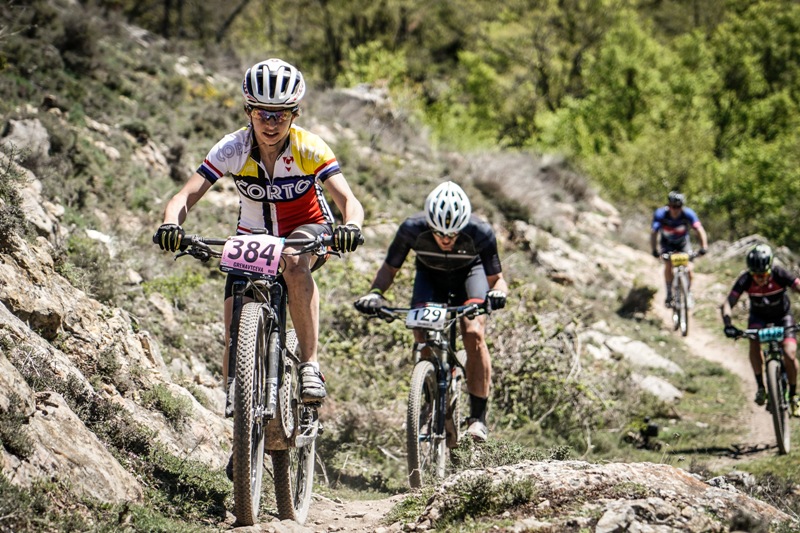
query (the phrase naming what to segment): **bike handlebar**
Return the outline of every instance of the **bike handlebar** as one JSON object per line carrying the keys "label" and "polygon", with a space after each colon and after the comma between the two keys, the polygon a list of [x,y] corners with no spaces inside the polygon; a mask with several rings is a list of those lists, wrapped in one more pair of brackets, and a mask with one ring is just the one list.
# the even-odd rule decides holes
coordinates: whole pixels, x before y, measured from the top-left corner
{"label": "bike handlebar", "polygon": [[[683,252],[665,252],[660,255],[661,259],[665,260],[669,260],[671,255],[677,253],[685,253]],[[691,261],[697,258],[700,254],[695,251],[693,251],[688,253],[689,257],[690,262]]]}
{"label": "bike handlebar", "polygon": [[[748,328],[743,330],[737,328],[737,336],[733,339],[743,338],[747,338],[752,340],[761,341],[760,332],[764,330],[769,330],[777,328],[781,329],[784,333],[798,330],[799,326],[795,324],[790,326],[779,326],[759,328]],[[770,339],[767,339],[762,342],[766,342]]]}
{"label": "bike handlebar", "polygon": [[[206,237],[194,234],[185,234],[181,241],[180,252],[176,255],[176,259],[184,255],[190,255],[201,260],[205,261],[212,257],[222,257],[222,251],[211,248],[211,246],[224,246],[230,237],[220,238]],[[284,239],[284,246],[301,248],[292,252],[284,252],[285,255],[298,255],[311,252],[321,255],[331,253],[340,254],[337,250],[328,250],[328,247],[333,247],[333,235],[322,235],[312,238],[306,238]],[[153,240],[154,244],[159,244],[155,234]],[[358,244],[363,244],[364,240],[362,235]]]}
{"label": "bike handlebar", "polygon": [[[449,321],[465,316],[471,319],[482,314],[488,314],[487,303],[485,302],[480,304],[475,303],[459,306],[451,306],[443,308]],[[368,313],[373,317],[382,319],[387,322],[391,322],[397,319],[404,319],[408,313],[416,308],[403,308],[381,307],[375,309],[373,313]]]}

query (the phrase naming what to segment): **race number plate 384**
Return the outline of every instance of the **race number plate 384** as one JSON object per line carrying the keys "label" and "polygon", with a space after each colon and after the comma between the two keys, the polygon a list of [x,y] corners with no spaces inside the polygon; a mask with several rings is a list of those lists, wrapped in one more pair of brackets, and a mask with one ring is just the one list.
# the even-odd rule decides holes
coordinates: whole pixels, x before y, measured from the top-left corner
{"label": "race number plate 384", "polygon": [[239,235],[228,239],[225,243],[220,261],[220,270],[229,273],[250,276],[277,276],[284,239],[268,235],[258,234],[256,235]]}
{"label": "race number plate 384", "polygon": [[443,329],[444,327],[447,313],[444,307],[429,305],[428,306],[410,310],[407,315],[406,320],[406,327],[410,328],[437,329]]}

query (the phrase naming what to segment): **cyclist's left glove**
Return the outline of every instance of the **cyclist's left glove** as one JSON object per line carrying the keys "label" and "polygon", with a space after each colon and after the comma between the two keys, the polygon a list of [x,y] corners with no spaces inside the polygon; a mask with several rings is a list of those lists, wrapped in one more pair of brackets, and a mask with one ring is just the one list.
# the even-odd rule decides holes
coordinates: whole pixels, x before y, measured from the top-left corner
{"label": "cyclist's left glove", "polygon": [[736,338],[739,336],[740,332],[737,328],[731,325],[725,326],[724,333],[728,338]]}
{"label": "cyclist's left glove", "polygon": [[180,248],[181,242],[185,234],[183,228],[177,224],[162,224],[158,229],[154,235],[153,240],[162,250],[174,252]]}
{"label": "cyclist's left glove", "polygon": [[705,255],[707,253],[707,249],[705,248],[700,248],[698,251],[698,255],[701,256]]}
{"label": "cyclist's left glove", "polygon": [[363,244],[363,237],[360,228],[354,224],[338,225],[333,232],[333,246],[334,250],[342,252],[354,252],[360,244]]}
{"label": "cyclist's left glove", "polygon": [[491,310],[495,310],[504,308],[506,304],[506,295],[503,291],[495,289],[491,289],[487,294],[487,299],[489,303]]}

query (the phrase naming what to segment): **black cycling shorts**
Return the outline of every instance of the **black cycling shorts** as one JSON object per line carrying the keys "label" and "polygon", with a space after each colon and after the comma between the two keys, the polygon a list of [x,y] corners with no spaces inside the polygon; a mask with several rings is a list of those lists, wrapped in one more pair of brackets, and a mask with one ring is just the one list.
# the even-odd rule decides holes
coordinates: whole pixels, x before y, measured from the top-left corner
{"label": "black cycling shorts", "polygon": [[484,301],[489,290],[488,281],[482,263],[478,262],[471,267],[454,271],[444,271],[431,269],[418,264],[415,279],[411,304],[412,308],[426,303],[436,303],[450,305],[464,305],[468,303],[479,303]]}
{"label": "black cycling shorts", "polygon": [[660,242],[660,252],[661,254],[673,252],[680,252],[691,253],[692,249],[691,244],[689,239],[685,239],[681,241],[675,242],[671,242],[661,239]]}
{"label": "black cycling shorts", "polygon": [[[295,229],[288,238],[312,238],[321,235],[332,235],[333,232],[331,224],[306,224]],[[227,274],[224,296],[225,299],[232,297],[232,288],[235,281],[248,279],[247,277],[233,274]],[[328,256],[317,256],[315,261],[312,265],[311,270],[313,272],[319,269],[326,263]],[[298,235],[299,232],[305,235]]]}
{"label": "black cycling shorts", "polygon": [[[751,314],[748,319],[748,328],[763,328],[769,325],[774,325],[786,327],[793,326],[795,322],[791,313],[790,313],[783,316],[784,317],[772,318]],[[796,334],[794,330],[785,332],[784,338],[791,339],[796,339]]]}

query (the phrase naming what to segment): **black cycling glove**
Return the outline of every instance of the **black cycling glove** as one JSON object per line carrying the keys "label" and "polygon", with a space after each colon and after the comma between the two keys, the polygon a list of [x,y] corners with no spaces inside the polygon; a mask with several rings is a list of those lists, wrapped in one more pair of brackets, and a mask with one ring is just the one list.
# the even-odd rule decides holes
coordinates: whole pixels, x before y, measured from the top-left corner
{"label": "black cycling glove", "polygon": [[374,313],[378,309],[386,306],[387,302],[379,292],[371,292],[357,299],[354,303],[355,308],[361,313],[370,314]]}
{"label": "black cycling glove", "polygon": [[736,338],[739,336],[740,332],[737,328],[731,325],[729,325],[724,327],[724,334],[729,338]]}
{"label": "black cycling glove", "polygon": [[363,243],[363,237],[360,228],[354,224],[339,225],[334,229],[333,236],[333,249],[342,252],[352,252],[356,250],[359,245]]}
{"label": "black cycling glove", "polygon": [[487,297],[491,309],[496,310],[504,308],[506,304],[506,294],[502,291],[496,289],[492,289],[487,293]]}
{"label": "black cycling glove", "polygon": [[155,233],[153,239],[159,246],[163,250],[174,252],[180,248],[182,240],[185,235],[185,233],[181,226],[177,224],[162,224]]}

